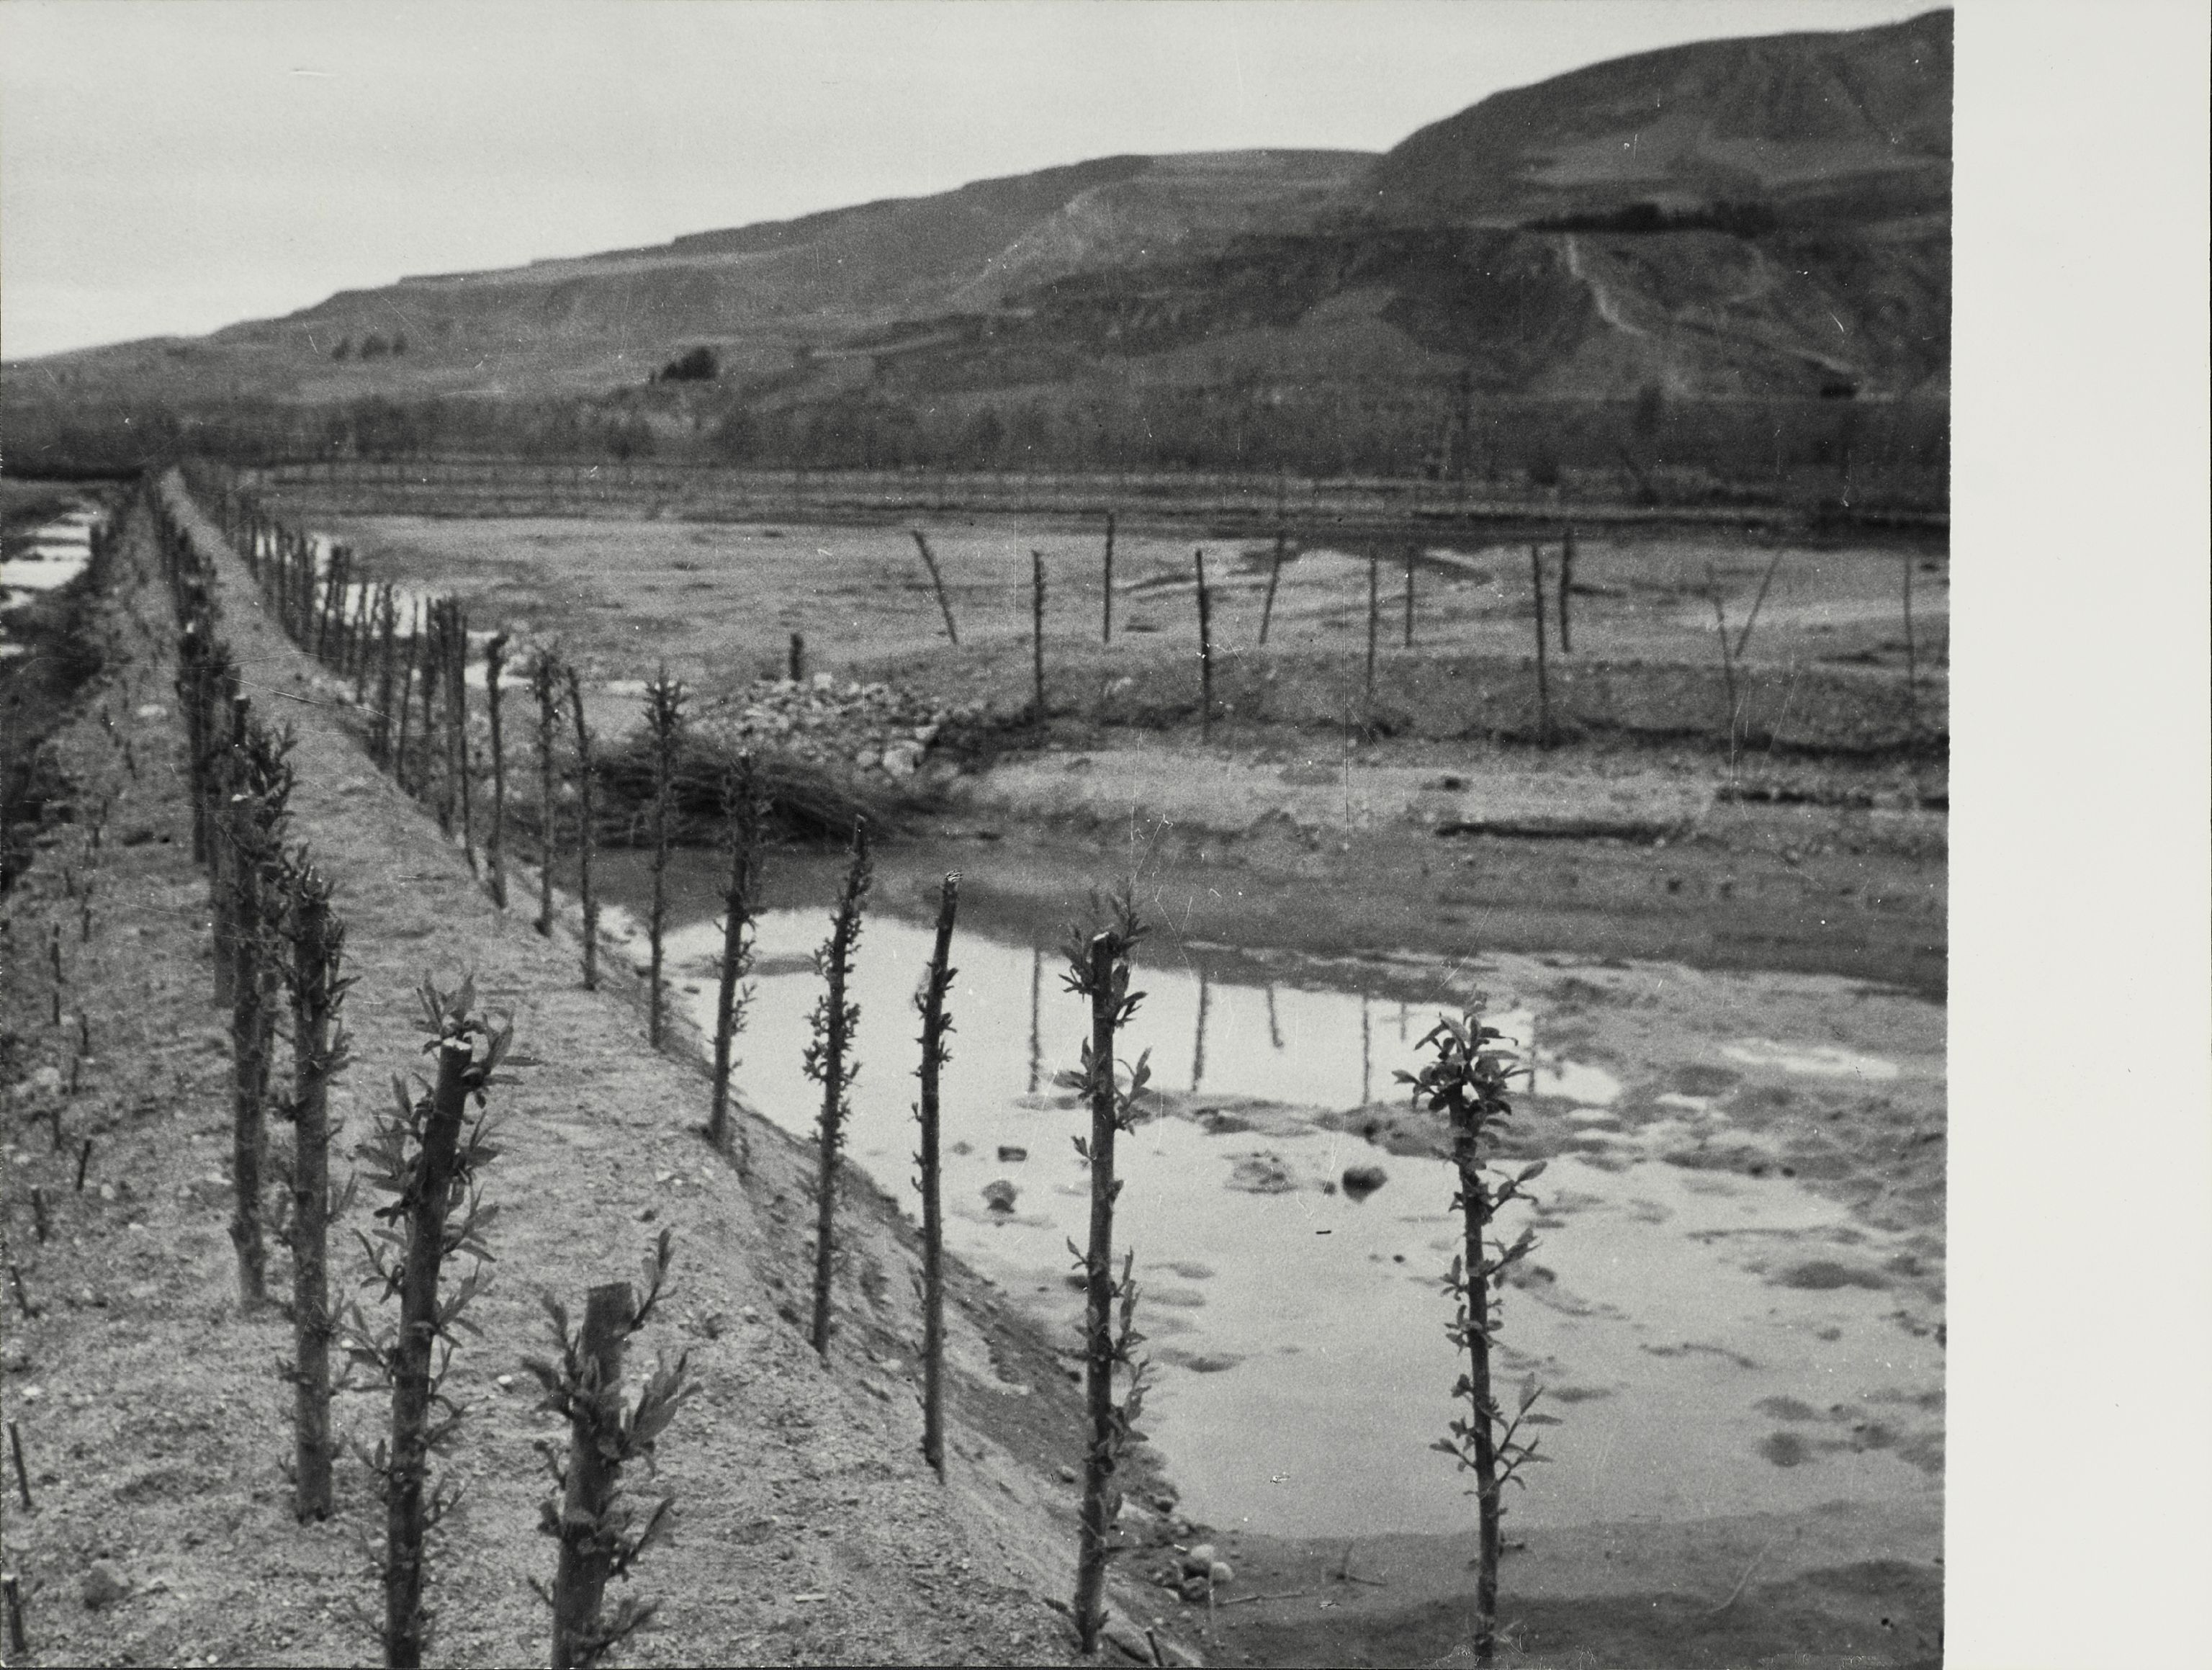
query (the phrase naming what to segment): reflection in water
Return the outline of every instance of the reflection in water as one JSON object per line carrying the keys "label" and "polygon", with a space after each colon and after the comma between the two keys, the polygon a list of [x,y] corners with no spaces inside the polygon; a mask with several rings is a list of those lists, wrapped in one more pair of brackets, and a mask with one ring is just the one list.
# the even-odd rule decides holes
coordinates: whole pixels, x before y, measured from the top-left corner
{"label": "reflection in water", "polygon": [[1364,1105],[1371,1101],[1372,1038],[1368,994],[1363,990],[1360,995],[1360,1009],[1359,1012],[1362,1054],[1360,1102]]}
{"label": "reflection in water", "polygon": [[[1139,1270],[1139,1315],[1158,1369],[1146,1424],[1190,1512],[1217,1525],[1310,1536],[1463,1529],[1469,1517],[1462,1479],[1426,1448],[1449,1413],[1457,1369],[1437,1282],[1456,1244],[1452,1167],[1428,1157],[1388,1154],[1317,1121],[1316,1111],[1352,1108],[1418,1063],[1423,1017],[1407,1005],[1401,1038],[1376,1028],[1361,975],[1311,965],[1289,981],[1249,981],[1196,967],[1147,967],[1130,1050],[1191,1048],[1194,1082],[1237,1102],[1238,1119],[1146,1118],[1120,1150],[1121,1222]],[[1843,1487],[1828,1465],[1778,1468],[1759,1449],[1772,1429],[1759,1402],[1786,1397],[1820,1409],[1882,1387],[1941,1387],[1941,1351],[1889,1321],[1898,1296],[1870,1287],[1778,1288],[1765,1272],[1780,1236],[1867,1236],[1846,1211],[1784,1180],[1689,1171],[1650,1159],[1686,1134],[1647,1124],[1642,1131],[1582,1128],[1584,1154],[1559,1154],[1546,1175],[1539,1268],[1508,1295],[1507,1367],[1562,1393],[1541,1486],[1515,1504],[1518,1525],[1795,1509],[1845,1493],[1901,1496],[1935,1486],[1889,1451]],[[944,1072],[945,1244],[1030,1310],[1058,1344],[1078,1339],[1080,1300],[1063,1285],[1066,1241],[1081,1235],[1088,1181],[1069,1142],[1083,1120],[1077,1099],[1051,1089],[1047,1064],[1073,1066],[1088,1028],[1080,1002],[1042,1003],[1044,950],[966,934],[950,1005],[964,1042]],[[871,921],[853,979],[862,1016],[848,1152],[851,1162],[906,1199],[914,1133],[907,1082],[912,1039],[898,1024],[930,951],[929,929],[884,914]],[[811,1136],[818,1099],[799,1062],[818,983],[806,965],[817,912],[764,913],[743,1086],[749,1105],[801,1139]],[[1535,1087],[1542,1096],[1598,1109],[1623,1088],[1601,1068],[1552,1054]],[[705,920],[672,935],[670,957],[679,982],[711,972],[720,936]],[[1382,1161],[1389,1181],[1371,1195],[1340,1187],[1346,1167]],[[1497,1011],[1488,1018],[1510,1038],[1534,1030],[1528,1011]],[[700,977],[693,1012],[711,1025],[713,981]],[[1016,1187],[1014,1212],[989,1211],[986,1187]],[[1016,1017],[1024,982],[1032,1001],[1027,1036]],[[1255,1193],[1255,1171],[1289,1185]]]}
{"label": "reflection in water", "polygon": [[1201,963],[1198,975],[1198,1005],[1190,1089],[1193,1093],[1200,1091],[1204,1076],[1206,1054],[1206,1030],[1210,1005],[1211,985],[1207,969]]}
{"label": "reflection in water", "polygon": [[1042,1069],[1040,1017],[1042,972],[1042,950],[1041,947],[1032,947],[1030,1005],[1029,1055],[1026,1094],[1035,1096],[1038,1090]]}

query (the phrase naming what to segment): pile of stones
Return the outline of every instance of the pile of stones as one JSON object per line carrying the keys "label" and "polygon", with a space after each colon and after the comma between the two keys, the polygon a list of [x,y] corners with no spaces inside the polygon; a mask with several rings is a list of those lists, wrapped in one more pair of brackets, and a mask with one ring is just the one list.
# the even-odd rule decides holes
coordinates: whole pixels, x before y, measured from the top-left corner
{"label": "pile of stones", "polygon": [[946,724],[980,717],[982,704],[956,707],[926,701],[884,683],[844,682],[822,672],[807,680],[763,679],[739,691],[702,706],[699,717],[702,732],[735,747],[757,747],[844,773],[878,776],[897,785],[906,783],[918,770]]}

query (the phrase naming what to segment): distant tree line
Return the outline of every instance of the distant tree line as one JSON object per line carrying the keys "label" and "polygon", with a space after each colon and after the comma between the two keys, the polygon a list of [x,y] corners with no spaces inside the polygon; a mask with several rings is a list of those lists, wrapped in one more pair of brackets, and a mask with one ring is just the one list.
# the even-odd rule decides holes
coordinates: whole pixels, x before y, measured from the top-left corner
{"label": "distant tree line", "polygon": [[1619,399],[1561,400],[1478,394],[1449,383],[1272,388],[1249,380],[1207,387],[980,392],[925,400],[866,389],[803,403],[755,400],[718,385],[686,390],[646,386],[599,397],[364,398],[324,405],[240,399],[177,409],[154,404],[9,401],[4,417],[10,470],[130,468],[187,452],[242,465],[283,458],[395,459],[461,456],[584,463],[657,459],[688,465],[831,470],[1072,471],[1182,470],[1326,477],[1365,475],[1464,483],[1470,494],[1561,486],[1656,501],[1869,500],[1931,508],[1948,503],[1948,405],[1942,398],[1880,401],[1819,397],[1726,401],[1668,399],[1655,386]]}

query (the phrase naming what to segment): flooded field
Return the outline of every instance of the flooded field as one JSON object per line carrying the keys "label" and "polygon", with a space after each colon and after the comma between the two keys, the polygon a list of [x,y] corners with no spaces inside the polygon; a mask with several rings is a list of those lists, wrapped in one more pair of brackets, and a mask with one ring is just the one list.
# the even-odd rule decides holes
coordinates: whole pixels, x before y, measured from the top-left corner
{"label": "flooded field", "polygon": [[[100,511],[82,506],[29,531],[20,539],[11,537],[0,563],[0,616],[26,605],[36,596],[58,590],[80,577],[90,564],[92,532],[103,519]],[[9,642],[4,627],[0,627],[0,659],[22,653],[20,646]]]}
{"label": "flooded field", "polygon": [[[1497,956],[1475,960],[1316,958],[1160,942],[1139,960],[1145,1001],[1127,1035],[1127,1053],[1151,1052],[1157,1112],[1123,1145],[1117,1246],[1136,1253],[1139,1318],[1158,1376],[1145,1420],[1190,1514],[1212,1524],[1284,1536],[1353,1536],[1464,1528],[1465,1482],[1427,1445],[1442,1433],[1456,1367],[1439,1279],[1458,1242],[1450,1167],[1432,1156],[1393,1075],[1417,1066],[1426,1027],[1477,990],[1536,1068],[1533,1093],[1520,1098],[1516,1151],[1549,1159],[1533,1219],[1542,1243],[1505,1305],[1506,1373],[1541,1383],[1542,1454],[1515,1522],[1531,1526],[1804,1509],[1823,1502],[1939,1498],[1942,1461],[1941,1220],[1856,1211],[1807,1144],[1836,1108],[1880,1101],[1942,1131],[1942,1011],[1917,999],[1820,976],[1714,975],[1664,966]],[[1071,1145],[1085,1116],[1053,1077],[1076,1060],[1085,1015],[1062,987],[1058,952],[1000,928],[958,938],[953,1054],[945,1080],[948,1243],[1074,1346],[1079,1309],[1066,1243],[1082,1235],[1089,1183]],[[907,901],[871,917],[859,956],[860,1059],[848,1157],[913,1209],[914,992],[929,947]],[[767,914],[738,1083],[763,1114],[799,1136],[811,1134],[821,1094],[800,1071],[826,908]],[[671,970],[696,1021],[710,1027],[719,930],[694,919],[672,938]],[[1346,1187],[1347,1167],[1382,1169],[1379,1187]]]}

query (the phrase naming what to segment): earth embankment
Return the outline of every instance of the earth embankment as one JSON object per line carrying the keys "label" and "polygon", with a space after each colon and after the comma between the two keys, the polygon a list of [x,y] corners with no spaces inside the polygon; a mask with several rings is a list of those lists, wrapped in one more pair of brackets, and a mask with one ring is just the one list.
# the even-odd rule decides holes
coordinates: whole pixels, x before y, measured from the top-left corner
{"label": "earth embankment", "polygon": [[[293,728],[293,835],[336,881],[347,942],[353,1060],[336,1101],[356,1140],[391,1079],[418,1068],[417,984],[472,977],[481,1003],[513,1011],[517,1057],[493,1099],[505,1133],[484,1186],[501,1212],[489,1236],[495,1276],[447,1388],[466,1412],[447,1473],[465,1496],[437,1534],[438,1655],[463,1663],[530,1662],[544,1652],[548,1620],[528,1582],[550,1574],[552,1546],[535,1530],[546,1482],[537,1447],[560,1429],[526,1391],[520,1358],[545,1350],[541,1292],[576,1303],[586,1286],[629,1272],[659,1229],[674,1232],[673,1301],[641,1351],[687,1352],[698,1384],[639,1488],[677,1498],[679,1533],[641,1563],[632,1585],[661,1604],[659,1627],[630,1649],[633,1661],[1031,1662],[1062,1655],[1065,1624],[1041,1598],[1071,1588],[1073,1494],[1048,1482],[1079,1454],[1079,1418],[1054,1355],[963,1273],[950,1309],[953,1467],[940,1486],[918,1454],[908,1237],[890,1201],[858,1187],[845,1218],[836,1338],[825,1366],[793,1323],[811,1218],[805,1152],[758,1124],[749,1183],[698,1138],[707,1087],[693,1061],[649,1049],[625,993],[580,990],[574,944],[494,908],[456,848],[360,754],[342,692],[281,637],[238,569],[224,568],[219,603],[257,715]],[[97,613],[105,667],[50,749],[66,789],[36,839],[37,861],[6,900],[8,943],[43,948],[50,923],[63,923],[63,1024],[50,1024],[43,956],[8,956],[8,1243],[32,1309],[9,1329],[5,1388],[27,1451],[36,1509],[9,1515],[9,1559],[28,1592],[33,1662],[340,1662],[375,1655],[350,1614],[371,1595],[356,1534],[374,1509],[360,1470],[342,1467],[337,1515],[327,1525],[295,1525],[283,1476],[291,1394],[275,1371],[290,1331],[276,1313],[239,1314],[225,1236],[229,1078],[226,1031],[210,999],[206,883],[192,860],[163,598],[143,513],[133,516],[116,593]],[[374,1444],[384,1415],[374,1397],[340,1394],[341,1430]],[[33,1236],[32,1188],[46,1202],[51,1238]],[[91,1601],[96,1565],[122,1583]],[[76,898],[94,882],[82,938]],[[82,1192],[70,1176],[88,1139]]]}

